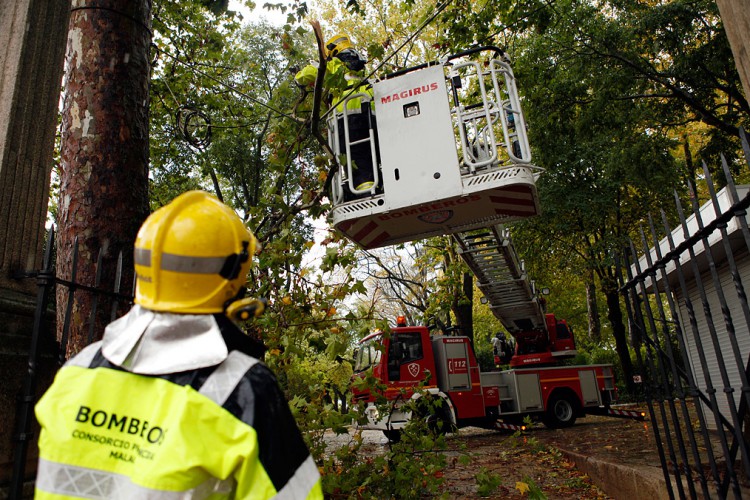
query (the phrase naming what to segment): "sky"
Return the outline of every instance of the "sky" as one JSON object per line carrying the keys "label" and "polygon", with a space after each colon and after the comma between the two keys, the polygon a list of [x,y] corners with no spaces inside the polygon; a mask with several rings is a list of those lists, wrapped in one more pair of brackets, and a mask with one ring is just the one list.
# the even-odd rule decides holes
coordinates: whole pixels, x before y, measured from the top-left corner
{"label": "sky", "polygon": [[[241,0],[230,0],[228,9],[242,13],[244,24],[252,20],[259,20],[264,19],[275,25],[282,26],[286,21],[286,14],[283,14],[278,11],[270,11],[261,7],[267,0],[257,0],[255,10],[248,9]],[[330,228],[324,217],[311,221],[314,228],[314,235],[315,245],[307,252],[303,258],[303,266],[311,266],[325,254],[325,248],[319,243],[323,240],[330,236]]]}
{"label": "sky", "polygon": [[264,19],[273,24],[278,25],[283,25],[286,20],[286,14],[282,14],[279,10],[270,11],[262,7],[266,2],[266,0],[257,0],[255,10],[248,9],[241,0],[230,0],[229,5],[229,10],[240,12],[244,18],[244,22],[251,20],[259,20]]}

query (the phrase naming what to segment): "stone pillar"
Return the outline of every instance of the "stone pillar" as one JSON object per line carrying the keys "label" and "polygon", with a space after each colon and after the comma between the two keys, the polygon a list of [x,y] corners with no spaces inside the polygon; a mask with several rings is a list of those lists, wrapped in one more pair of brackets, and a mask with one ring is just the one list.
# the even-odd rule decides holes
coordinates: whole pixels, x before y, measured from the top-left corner
{"label": "stone pillar", "polygon": [[750,100],[750,7],[746,0],[716,0],[726,32],[731,46],[735,61],[743,86],[745,97]]}
{"label": "stone pillar", "polygon": [[[70,0],[1,0],[0,5],[0,381],[0,489],[10,482],[16,440],[18,397],[28,370],[28,359],[36,293],[34,280],[21,280],[14,278],[15,272],[38,269],[41,264],[52,157],[70,9]],[[54,371],[53,357],[47,356],[48,365],[40,370],[39,393]],[[33,438],[27,471],[32,473],[35,460],[35,443]]]}

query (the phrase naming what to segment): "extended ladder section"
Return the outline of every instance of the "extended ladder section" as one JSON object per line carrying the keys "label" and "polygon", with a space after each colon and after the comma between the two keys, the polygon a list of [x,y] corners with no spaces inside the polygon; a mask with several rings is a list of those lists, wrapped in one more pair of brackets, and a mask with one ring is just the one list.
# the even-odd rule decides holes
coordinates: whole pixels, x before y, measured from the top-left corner
{"label": "extended ladder section", "polygon": [[534,284],[528,277],[512,243],[508,230],[501,225],[495,225],[484,229],[459,233],[452,235],[460,248],[460,254],[475,276],[480,289],[486,298],[493,313],[511,334],[522,331],[545,330],[545,315],[537,296]]}

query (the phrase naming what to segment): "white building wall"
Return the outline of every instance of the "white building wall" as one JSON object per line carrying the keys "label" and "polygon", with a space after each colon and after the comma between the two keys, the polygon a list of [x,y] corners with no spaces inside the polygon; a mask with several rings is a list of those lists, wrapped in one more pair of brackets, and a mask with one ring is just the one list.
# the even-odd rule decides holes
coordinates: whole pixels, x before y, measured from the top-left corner
{"label": "white building wall", "polygon": [[[742,396],[740,374],[748,360],[750,352],[750,332],[727,263],[723,262],[718,269],[722,290],[728,305],[735,331],[742,362],[739,367],[728,335],[726,323],[710,272],[705,272],[701,275],[719,345],[728,376],[729,386],[734,389],[733,395],[736,408]],[[685,340],[689,359],[696,384],[704,394],[707,387],[705,372],[699,358],[698,349],[703,351],[710,380],[716,392],[717,403],[722,414],[731,422],[729,399],[724,391],[725,385],[719,369],[719,358],[716,353],[707,324],[703,303],[695,279],[688,281],[688,294],[695,312],[698,335],[698,343],[691,327],[684,297],[678,286],[674,291],[679,311],[679,321]],[[735,257],[746,294],[750,294],[750,259]],[[710,408],[704,405],[709,428],[716,429],[716,420],[710,416]]]}

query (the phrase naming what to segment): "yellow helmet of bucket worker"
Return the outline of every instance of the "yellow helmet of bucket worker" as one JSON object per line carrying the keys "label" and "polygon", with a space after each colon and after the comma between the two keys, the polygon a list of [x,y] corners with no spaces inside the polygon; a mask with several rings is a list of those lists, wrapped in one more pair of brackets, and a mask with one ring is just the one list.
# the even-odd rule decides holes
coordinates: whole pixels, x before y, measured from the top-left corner
{"label": "yellow helmet of bucket worker", "polygon": [[214,197],[203,191],[189,191],[177,197],[170,203],[151,214],[140,228],[135,245],[135,269],[137,277],[135,303],[151,310],[176,313],[205,314],[222,312],[235,299],[241,295],[256,246],[256,239],[234,211]]}
{"label": "yellow helmet of bucket worker", "polygon": [[329,39],[326,43],[325,47],[326,51],[326,55],[328,59],[335,57],[342,51],[353,47],[352,43],[348,36],[339,34]]}

